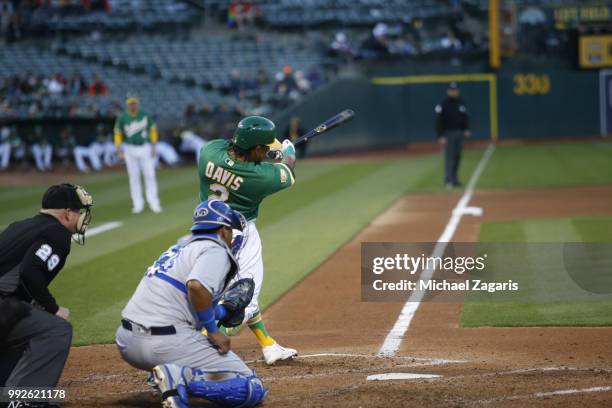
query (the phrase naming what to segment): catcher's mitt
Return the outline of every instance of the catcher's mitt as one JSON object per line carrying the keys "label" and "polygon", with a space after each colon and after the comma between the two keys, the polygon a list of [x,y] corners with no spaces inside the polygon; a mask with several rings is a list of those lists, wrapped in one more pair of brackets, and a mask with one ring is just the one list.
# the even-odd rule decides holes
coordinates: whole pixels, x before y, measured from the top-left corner
{"label": "catcher's mitt", "polygon": [[253,297],[255,285],[253,279],[249,278],[245,278],[237,281],[230,286],[223,294],[219,302],[219,304],[223,305],[227,311],[227,315],[224,319],[219,320],[219,324],[227,328],[234,327],[241,325],[245,316],[245,309],[251,301],[252,297]]}

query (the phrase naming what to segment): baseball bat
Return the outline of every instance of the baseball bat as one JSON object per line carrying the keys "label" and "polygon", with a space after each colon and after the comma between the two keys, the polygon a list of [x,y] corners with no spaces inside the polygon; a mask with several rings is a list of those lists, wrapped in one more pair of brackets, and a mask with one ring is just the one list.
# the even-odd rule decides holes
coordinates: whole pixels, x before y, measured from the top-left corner
{"label": "baseball bat", "polygon": [[328,119],[316,127],[305,134],[296,139],[293,143],[295,145],[305,142],[311,138],[322,134],[336,127],[337,127],[350,120],[355,116],[355,112],[351,109],[347,109]]}

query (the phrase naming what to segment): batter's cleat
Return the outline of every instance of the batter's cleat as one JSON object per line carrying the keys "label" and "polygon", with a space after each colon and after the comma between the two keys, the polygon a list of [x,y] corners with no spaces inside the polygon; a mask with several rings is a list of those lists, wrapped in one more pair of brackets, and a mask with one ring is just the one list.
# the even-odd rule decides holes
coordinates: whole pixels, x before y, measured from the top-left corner
{"label": "batter's cleat", "polygon": [[164,364],[153,367],[153,374],[155,382],[161,392],[163,408],[189,408],[187,388],[184,383],[182,373],[182,368],[173,364]]}
{"label": "batter's cleat", "polygon": [[145,207],[133,207],[132,210],[132,214],[139,214],[143,212],[144,208]]}
{"label": "batter's cleat", "polygon": [[160,206],[154,206],[150,207],[151,211],[156,214],[158,214],[162,212],[162,207]]}
{"label": "batter's cleat", "polygon": [[267,365],[272,365],[280,360],[285,360],[292,359],[298,355],[297,350],[290,348],[285,348],[281,346],[276,342],[272,345],[268,346],[264,346],[262,349],[265,361]]}

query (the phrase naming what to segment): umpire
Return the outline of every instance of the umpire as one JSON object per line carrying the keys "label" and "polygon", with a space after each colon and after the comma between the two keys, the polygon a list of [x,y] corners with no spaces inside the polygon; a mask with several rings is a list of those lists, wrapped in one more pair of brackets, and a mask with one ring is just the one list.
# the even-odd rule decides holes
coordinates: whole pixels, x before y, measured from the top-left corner
{"label": "umpire", "polygon": [[22,355],[6,379],[6,387],[54,387],[58,382],[70,349],[72,333],[68,309],[59,306],[47,287],[63,267],[69,254],[73,233],[76,242],[83,244],[85,232],[91,219],[92,198],[83,187],[69,184],[52,185],[44,194],[40,213],[31,218],[11,223],[0,235],[0,324],[0,354],[10,354],[12,350],[24,350]]}
{"label": "umpire", "polygon": [[460,186],[461,184],[458,179],[457,175],[461,157],[463,143],[463,139],[471,136],[466,106],[463,100],[460,96],[460,91],[456,83],[452,81],[447,88],[447,97],[439,104],[435,106],[437,136],[439,143],[443,146],[444,150],[445,170],[444,181],[447,187],[451,188]]}

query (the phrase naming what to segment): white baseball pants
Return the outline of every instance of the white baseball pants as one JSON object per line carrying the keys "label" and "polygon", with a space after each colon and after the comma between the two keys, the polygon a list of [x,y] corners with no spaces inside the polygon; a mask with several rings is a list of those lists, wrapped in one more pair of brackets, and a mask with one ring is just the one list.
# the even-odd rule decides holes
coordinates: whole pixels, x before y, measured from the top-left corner
{"label": "white baseball pants", "polygon": [[160,209],[160,202],[158,194],[158,189],[155,172],[155,159],[152,155],[152,148],[150,144],[136,145],[132,145],[123,143],[123,150],[129,178],[130,191],[134,209],[141,210],[144,205],[141,181],[141,172],[144,178],[146,198],[148,204],[151,209]]}

